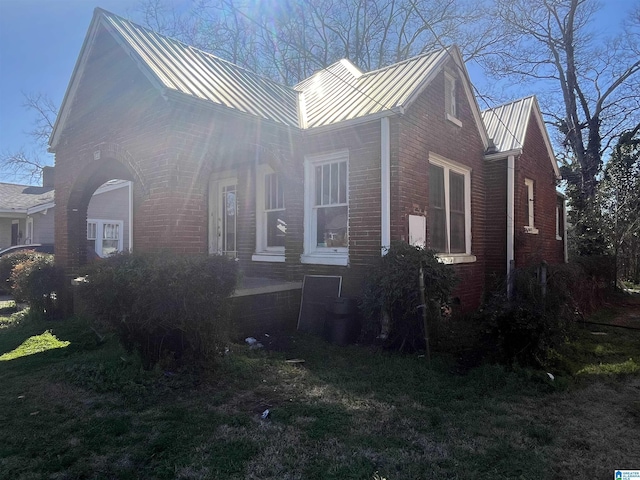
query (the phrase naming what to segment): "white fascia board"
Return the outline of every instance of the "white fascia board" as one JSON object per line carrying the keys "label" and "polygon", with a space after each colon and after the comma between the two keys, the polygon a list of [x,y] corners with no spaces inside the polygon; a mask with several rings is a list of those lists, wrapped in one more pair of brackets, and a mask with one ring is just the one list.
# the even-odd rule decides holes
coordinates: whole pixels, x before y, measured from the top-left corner
{"label": "white fascia board", "polygon": [[73,101],[78,89],[84,73],[98,31],[100,27],[104,27],[112,36],[117,43],[123,47],[128,54],[132,57],[143,73],[158,90],[162,93],[162,85],[151,69],[145,66],[142,60],[139,56],[124,39],[111,28],[104,18],[102,9],[96,7],[90,26],[74,68],[73,72],[50,136],[48,151],[54,153],[60,139],[60,134],[64,129],[65,124],[70,114]]}
{"label": "white fascia board", "polygon": [[0,208],[0,214],[13,214],[26,215],[27,213],[27,209],[14,209]]}
{"label": "white fascia board", "polygon": [[100,23],[99,20],[100,12],[97,8],[94,12],[92,20],[75,65],[61,105],[50,135],[48,151],[53,154],[58,143],[60,133],[63,129],[70,112],[72,103],[76,93],[87,62]]}
{"label": "white fascia board", "polygon": [[93,196],[109,192],[115,190],[127,187],[129,184],[129,180],[118,180],[118,181],[110,184],[108,183],[101,186],[94,192]]}
{"label": "white fascia board", "polygon": [[55,202],[48,202],[50,203],[43,204],[28,208],[26,211],[27,215],[31,215],[35,213],[41,212],[55,207]]}
{"label": "white fascia board", "polygon": [[517,148],[519,149],[515,149],[503,152],[498,152],[484,155],[484,159],[487,161],[493,161],[497,160],[506,159],[510,156],[518,156],[522,154],[522,148]]}

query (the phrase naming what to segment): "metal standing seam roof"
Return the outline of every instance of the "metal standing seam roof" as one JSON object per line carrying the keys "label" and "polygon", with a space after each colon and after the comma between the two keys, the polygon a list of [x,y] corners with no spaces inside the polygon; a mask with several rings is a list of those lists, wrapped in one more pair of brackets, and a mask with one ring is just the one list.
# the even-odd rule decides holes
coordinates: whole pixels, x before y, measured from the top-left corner
{"label": "metal standing seam roof", "polygon": [[[321,70],[292,88],[285,86],[210,54],[141,26],[98,8],[76,66],[49,144],[54,149],[69,112],[71,101],[66,97],[73,97],[98,29],[103,26],[138,64],[144,73],[164,94],[171,93],[201,100],[292,127],[310,129],[387,112],[400,111],[420,93],[448,56],[456,57],[458,63],[462,60],[456,47],[452,53],[443,49],[424,54],[374,71],[363,73],[346,59]],[[484,136],[479,112],[476,121]]]}
{"label": "metal standing seam roof", "polygon": [[54,191],[53,187],[30,186],[5,183],[0,183],[0,211],[13,211],[26,213],[27,210],[34,207],[54,202]]}
{"label": "metal standing seam roof", "polygon": [[530,96],[486,110],[481,112],[483,121],[487,130],[488,135],[494,142],[498,150],[503,152],[522,148],[524,143],[526,132],[534,101],[534,97]]}
{"label": "metal standing seam roof", "polygon": [[295,90],[272,81],[210,54],[171,38],[162,35],[105,11],[101,11],[101,19],[110,31],[117,34],[127,47],[131,49],[166,89],[225,106],[246,113],[292,126],[298,126],[298,94]]}
{"label": "metal standing seam roof", "polygon": [[311,128],[326,125],[382,112],[404,106],[423,85],[425,80],[445,54],[446,50],[440,50],[418,56],[396,64],[373,71],[356,75],[357,67],[346,68],[343,60],[318,72],[295,87],[303,93],[306,110],[306,127]]}
{"label": "metal standing seam roof", "polygon": [[[164,88],[183,94],[209,101],[243,112],[291,126],[310,128],[326,125],[378,113],[404,105],[420,87],[432,68],[446,53],[444,49],[421,55],[375,71],[363,73],[347,60],[342,60],[316,73],[293,88],[286,87],[217,57],[176,40],[164,36],[101,9],[101,17],[106,27],[124,42],[125,46],[133,50]],[[298,103],[298,95],[304,95],[304,100]],[[299,112],[299,105],[304,111]]]}

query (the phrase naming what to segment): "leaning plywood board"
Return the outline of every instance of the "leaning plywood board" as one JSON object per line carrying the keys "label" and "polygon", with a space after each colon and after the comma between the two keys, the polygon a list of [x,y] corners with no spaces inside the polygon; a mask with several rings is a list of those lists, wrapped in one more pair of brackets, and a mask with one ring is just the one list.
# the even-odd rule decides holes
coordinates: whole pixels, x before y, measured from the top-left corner
{"label": "leaning plywood board", "polygon": [[298,330],[305,333],[320,335],[323,333],[326,306],[328,298],[335,298],[340,296],[342,276],[334,276],[308,275],[304,277],[300,310],[298,322]]}

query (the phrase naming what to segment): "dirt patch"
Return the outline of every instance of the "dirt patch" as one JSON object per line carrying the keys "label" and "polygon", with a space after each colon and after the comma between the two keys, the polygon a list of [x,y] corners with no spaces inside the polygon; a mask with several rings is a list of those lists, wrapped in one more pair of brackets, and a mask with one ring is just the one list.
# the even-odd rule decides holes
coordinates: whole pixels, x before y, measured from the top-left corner
{"label": "dirt patch", "polygon": [[611,305],[612,309],[613,308],[619,311],[609,323],[613,325],[640,329],[640,294],[630,294],[624,297],[618,302]]}

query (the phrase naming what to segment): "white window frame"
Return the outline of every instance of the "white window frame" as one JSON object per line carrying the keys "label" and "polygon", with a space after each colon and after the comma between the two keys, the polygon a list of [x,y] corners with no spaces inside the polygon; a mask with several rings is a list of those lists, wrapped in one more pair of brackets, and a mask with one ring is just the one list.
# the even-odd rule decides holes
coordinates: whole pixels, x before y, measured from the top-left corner
{"label": "white window frame", "polygon": [[534,234],[538,234],[539,230],[535,226],[535,213],[534,209],[535,199],[535,184],[534,180],[525,177],[525,192],[527,196],[528,208],[528,218],[526,219],[527,223],[524,227],[525,233]]}
{"label": "white window frame", "polygon": [[449,175],[451,171],[464,176],[465,216],[465,253],[436,253],[442,263],[451,264],[476,262],[476,256],[471,253],[472,236],[471,231],[471,169],[432,152],[429,152],[429,163],[444,168],[445,217],[446,221],[447,249],[450,244],[450,207],[449,184]]}
{"label": "white window frame", "polygon": [[[114,224],[119,226],[119,234],[117,252],[123,252],[124,222],[121,220],[97,219],[87,219],[87,234],[86,236],[87,240],[95,240],[95,245],[94,250],[98,256],[102,257],[104,229],[105,225],[110,224]],[[96,224],[95,233],[95,238],[89,238],[89,233],[88,228],[89,224]]]}
{"label": "white window frame", "polygon": [[30,244],[34,243],[33,235],[34,229],[34,221],[33,217],[29,216],[26,220],[26,229],[25,244]]}
{"label": "white window frame", "polygon": [[562,205],[557,203],[556,206],[556,220],[555,224],[556,228],[556,240],[562,240],[561,230],[560,225],[561,214],[563,210],[563,209]]}
{"label": "white window frame", "polygon": [[460,127],[462,126],[462,122],[458,118],[458,110],[456,93],[457,85],[456,77],[446,71],[444,72],[445,92],[444,91],[445,99],[445,111],[447,120]]}
{"label": "white window frame", "polygon": [[[252,261],[265,262],[285,262],[285,247],[269,247],[267,244],[267,214],[265,202],[265,180],[268,175],[277,173],[268,165],[264,164],[258,166],[256,170],[256,248],[255,252],[252,256]],[[284,209],[286,212],[286,202]]]}
{"label": "white window frame", "polygon": [[[346,186],[347,228],[347,240],[349,235],[349,150],[341,150],[326,154],[305,156],[304,165],[304,252],[301,256],[301,263],[345,266],[349,264],[348,247],[317,247],[317,209],[315,205],[315,171],[316,167],[326,164],[342,162],[346,162],[346,173],[347,177]],[[345,206],[345,204],[339,204],[338,206]]]}

